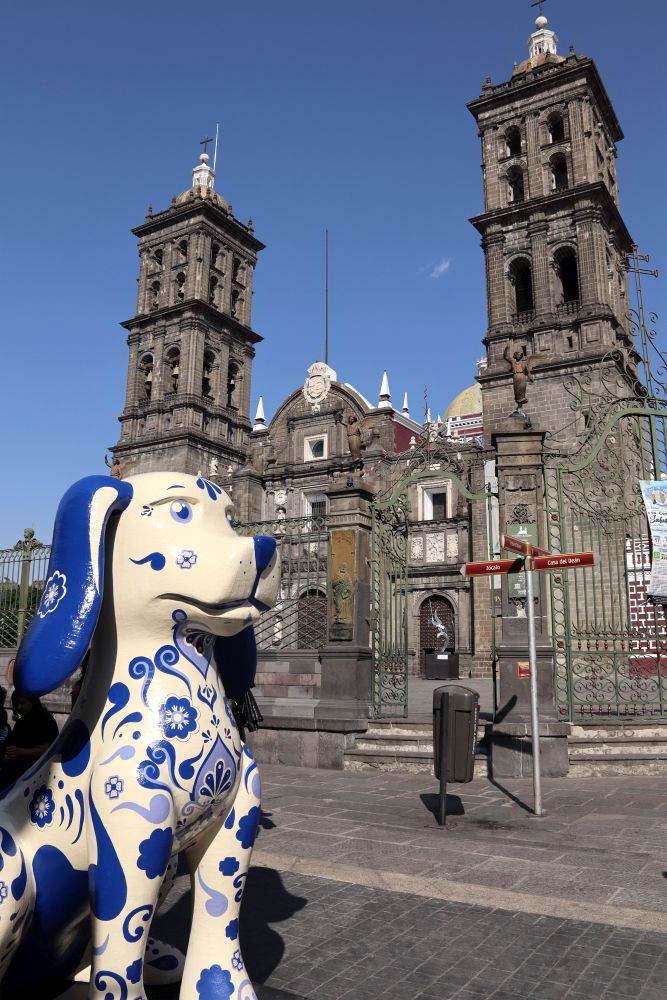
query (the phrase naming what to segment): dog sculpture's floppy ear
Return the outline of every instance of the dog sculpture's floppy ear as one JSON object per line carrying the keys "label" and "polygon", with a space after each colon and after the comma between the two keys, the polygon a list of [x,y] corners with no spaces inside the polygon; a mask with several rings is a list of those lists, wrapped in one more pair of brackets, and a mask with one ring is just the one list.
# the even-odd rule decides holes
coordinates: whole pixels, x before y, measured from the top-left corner
{"label": "dog sculpture's floppy ear", "polygon": [[15,686],[21,693],[38,696],[56,689],[77,669],[90,644],[100,611],[104,574],[104,538],[108,519],[113,512],[125,510],[131,499],[133,491],[129,483],[106,476],[92,476],[83,479],[71,486],[61,501],[56,515],[52,548],[46,583],[40,604],[17,654],[14,675]]}
{"label": "dog sculpture's floppy ear", "polygon": [[216,640],[214,648],[215,658],[219,674],[223,683],[226,696],[238,702],[242,701],[244,696],[254,685],[257,663],[256,641],[253,626],[249,625],[236,635],[229,637],[220,637]]}

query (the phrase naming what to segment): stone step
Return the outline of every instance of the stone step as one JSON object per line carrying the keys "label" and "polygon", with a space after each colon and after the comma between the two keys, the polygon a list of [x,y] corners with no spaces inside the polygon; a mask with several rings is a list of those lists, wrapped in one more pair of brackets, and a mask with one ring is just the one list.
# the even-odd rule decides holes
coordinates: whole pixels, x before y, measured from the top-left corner
{"label": "stone step", "polygon": [[585,726],[574,724],[570,725],[570,739],[578,739],[593,740],[609,742],[631,738],[645,739],[652,738],[667,740],[667,724],[658,724],[654,721],[648,722],[626,722],[611,726]]}
{"label": "stone step", "polygon": [[568,747],[570,758],[575,759],[593,756],[607,756],[611,757],[632,755],[649,756],[654,756],[667,753],[667,734],[660,737],[654,736],[646,737],[628,736],[605,740],[599,739],[568,738]]}
{"label": "stone step", "polygon": [[[408,750],[393,751],[389,750],[356,750],[346,750],[344,768],[349,771],[376,770],[387,772],[428,773],[433,775],[433,752],[427,753],[422,751]],[[478,752],[475,758],[474,773],[475,777],[487,777],[489,772],[488,757],[484,752]]]}
{"label": "stone step", "polygon": [[570,756],[570,776],[578,777],[667,774],[667,753],[656,753],[652,754],[630,752],[623,754],[592,754],[584,756]]}

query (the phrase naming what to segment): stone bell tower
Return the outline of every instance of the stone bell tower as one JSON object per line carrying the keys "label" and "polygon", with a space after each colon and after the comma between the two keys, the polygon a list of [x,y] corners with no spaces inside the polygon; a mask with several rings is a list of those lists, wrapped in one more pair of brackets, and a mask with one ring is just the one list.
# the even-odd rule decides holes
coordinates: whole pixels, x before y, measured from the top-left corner
{"label": "stone bell tower", "polygon": [[[467,105],[478,125],[481,140],[485,211],[471,220],[481,235],[486,264],[488,325],[485,341],[489,364],[479,379],[482,389],[485,430],[490,433],[516,409],[511,368],[506,358],[517,352],[536,356],[529,366],[534,382],[527,384],[526,419],[548,431],[567,423],[569,403],[564,381],[618,346],[630,346],[625,258],[633,243],[620,214],[616,170],[616,145],[624,136],[594,62],[586,56],[557,54],[557,37],[541,14],[529,39],[529,55],[506,82],[493,85],[487,77],[479,97]],[[561,442],[570,445],[583,432],[586,414],[581,414],[580,427],[573,423]]]}
{"label": "stone bell tower", "polygon": [[121,325],[128,331],[129,360],[125,406],[120,418],[121,436],[113,452],[129,474],[159,470],[173,470],[222,477],[243,462],[247,453],[253,348],[262,338],[251,329],[252,278],[257,256],[264,245],[255,238],[251,219],[244,225],[233,216],[232,208],[215,189],[215,175],[205,151],[193,171],[192,186],[174,199],[168,209],[154,213],[150,205],[144,223],[133,230],[139,241],[140,264],[136,316]]}

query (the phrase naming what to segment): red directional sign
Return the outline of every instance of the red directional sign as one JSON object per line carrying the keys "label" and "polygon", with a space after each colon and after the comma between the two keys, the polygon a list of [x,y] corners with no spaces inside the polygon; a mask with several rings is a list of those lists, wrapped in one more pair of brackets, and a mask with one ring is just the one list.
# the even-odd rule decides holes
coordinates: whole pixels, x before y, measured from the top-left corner
{"label": "red directional sign", "polygon": [[498,560],[470,562],[463,565],[460,571],[463,576],[481,576],[522,572],[524,569],[524,561],[521,559],[496,559]]}
{"label": "red directional sign", "polygon": [[544,556],[537,556],[531,560],[531,565],[533,569],[537,571],[544,570],[550,571],[581,568],[593,566],[595,562],[595,557],[593,552],[577,552],[575,553],[551,554]]}
{"label": "red directional sign", "polygon": [[503,534],[501,540],[501,547],[524,556],[542,556],[549,555],[549,551],[539,547],[529,542],[525,542],[515,536]]}

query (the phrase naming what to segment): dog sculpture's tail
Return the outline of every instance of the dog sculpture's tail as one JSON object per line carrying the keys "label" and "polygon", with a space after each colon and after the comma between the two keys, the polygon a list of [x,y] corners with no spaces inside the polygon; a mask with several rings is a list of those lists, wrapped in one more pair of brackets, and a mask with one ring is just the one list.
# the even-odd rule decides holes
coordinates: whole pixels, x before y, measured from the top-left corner
{"label": "dog sculpture's tail", "polygon": [[90,644],[100,611],[104,576],[104,535],[109,518],[113,513],[122,511],[130,502],[133,492],[130,483],[104,476],[91,476],[78,481],[65,494],[57,511],[48,574],[41,602],[17,654],[14,677],[16,687],[21,693],[38,696],[52,691],[59,686],[77,669]]}

